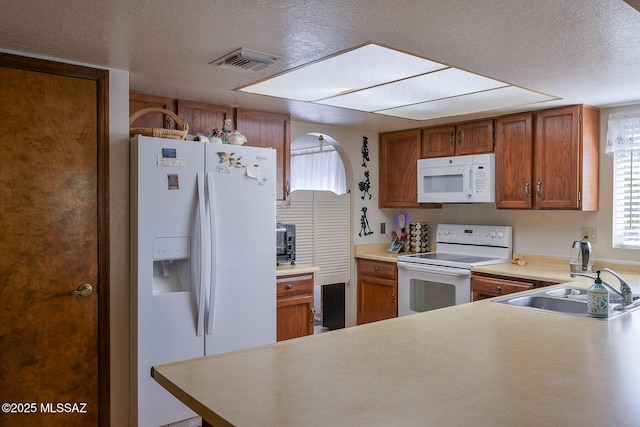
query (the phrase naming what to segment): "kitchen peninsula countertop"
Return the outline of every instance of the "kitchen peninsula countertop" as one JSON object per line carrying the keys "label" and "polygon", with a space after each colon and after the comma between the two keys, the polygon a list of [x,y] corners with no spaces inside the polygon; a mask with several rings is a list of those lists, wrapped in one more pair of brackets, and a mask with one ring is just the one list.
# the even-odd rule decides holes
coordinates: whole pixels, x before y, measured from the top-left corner
{"label": "kitchen peninsula countertop", "polygon": [[[640,310],[608,321],[535,311],[484,300],[281,342],[251,349],[153,367],[152,375],[162,385],[213,425],[262,426],[343,426],[435,425],[468,426],[559,425],[568,426],[601,425],[640,426]],[[640,292],[640,281],[636,278],[630,283],[634,292]],[[589,280],[572,281],[573,286],[589,286]]]}

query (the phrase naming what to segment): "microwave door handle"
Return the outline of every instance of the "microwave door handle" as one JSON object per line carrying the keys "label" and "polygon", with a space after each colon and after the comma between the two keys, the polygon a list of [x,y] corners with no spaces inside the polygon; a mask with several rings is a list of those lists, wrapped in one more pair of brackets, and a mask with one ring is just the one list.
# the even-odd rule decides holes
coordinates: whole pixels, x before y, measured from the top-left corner
{"label": "microwave door handle", "polygon": [[473,177],[474,173],[472,164],[468,168],[468,182],[467,195],[470,199],[473,195]]}

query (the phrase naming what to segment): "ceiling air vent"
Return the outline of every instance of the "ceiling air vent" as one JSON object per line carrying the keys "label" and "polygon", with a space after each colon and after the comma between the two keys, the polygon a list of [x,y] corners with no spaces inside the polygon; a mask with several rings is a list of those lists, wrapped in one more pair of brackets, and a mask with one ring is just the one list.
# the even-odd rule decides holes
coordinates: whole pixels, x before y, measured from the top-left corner
{"label": "ceiling air vent", "polygon": [[221,68],[249,73],[259,70],[273,64],[276,60],[281,58],[280,56],[263,53],[243,48],[239,49],[209,63]]}

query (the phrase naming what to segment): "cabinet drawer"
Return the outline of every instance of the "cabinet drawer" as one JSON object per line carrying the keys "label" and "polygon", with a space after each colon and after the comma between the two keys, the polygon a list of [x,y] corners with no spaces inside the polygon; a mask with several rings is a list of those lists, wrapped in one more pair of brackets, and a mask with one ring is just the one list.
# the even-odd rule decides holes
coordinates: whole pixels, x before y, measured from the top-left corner
{"label": "cabinet drawer", "polygon": [[292,295],[303,294],[308,293],[313,295],[314,289],[314,274],[302,274],[300,275],[295,275],[278,277],[276,281],[277,291],[277,297],[282,297]]}
{"label": "cabinet drawer", "polygon": [[500,295],[529,290],[534,287],[534,283],[524,282],[520,282],[484,277],[476,277],[472,277],[471,286],[472,292],[476,292],[495,295]]}
{"label": "cabinet drawer", "polygon": [[358,274],[371,274],[379,276],[383,276],[395,279],[397,278],[397,264],[390,262],[378,261],[363,259],[358,259],[357,264]]}

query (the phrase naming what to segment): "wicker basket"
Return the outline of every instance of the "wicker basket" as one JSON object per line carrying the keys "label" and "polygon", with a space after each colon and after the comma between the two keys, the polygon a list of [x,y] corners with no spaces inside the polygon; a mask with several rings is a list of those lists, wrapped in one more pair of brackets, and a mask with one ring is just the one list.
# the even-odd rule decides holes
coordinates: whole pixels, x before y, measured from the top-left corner
{"label": "wicker basket", "polygon": [[[161,138],[165,138],[182,140],[185,139],[188,132],[188,127],[174,112],[160,108],[152,107],[140,110],[136,112],[131,116],[129,121],[130,127],[130,137],[139,134],[145,136],[149,136]],[[170,116],[176,123],[180,129],[150,128],[137,128],[131,127],[132,123],[141,116],[153,112],[158,112]]]}

